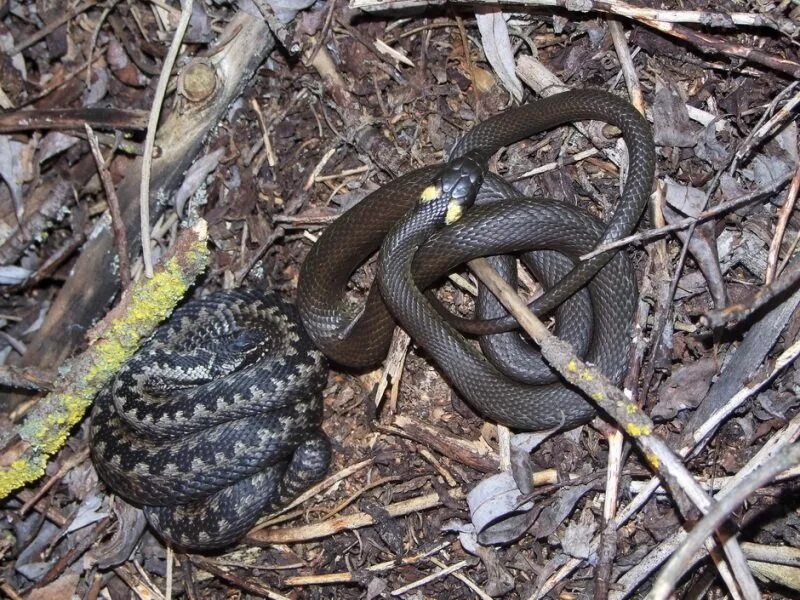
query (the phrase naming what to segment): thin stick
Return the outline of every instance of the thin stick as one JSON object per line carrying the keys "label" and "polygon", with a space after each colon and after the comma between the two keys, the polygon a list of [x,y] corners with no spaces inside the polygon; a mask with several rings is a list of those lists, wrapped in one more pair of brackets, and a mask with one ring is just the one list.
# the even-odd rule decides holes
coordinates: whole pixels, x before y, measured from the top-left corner
{"label": "thin stick", "polygon": [[655,600],[666,600],[670,595],[675,585],[685,573],[693,555],[697,552],[704,542],[751,493],[770,482],[776,475],[800,463],[800,444],[792,444],[778,452],[772,460],[749,474],[729,493],[719,498],[697,525],[692,530],[658,576],[649,597]]}
{"label": "thin stick", "polygon": [[786,227],[794,208],[800,186],[800,164],[797,167],[785,201],[779,212],[779,217],[774,236],[771,242],[765,279],[765,283],[769,285],[775,279],[780,250]]}
{"label": "thin stick", "polygon": [[8,55],[10,58],[41,40],[54,31],[78,15],[84,12],[97,4],[97,0],[88,0],[63,14],[63,15],[46,25],[35,33],[12,48]]}
{"label": "thin stick", "polygon": [[149,203],[152,157],[155,145],[155,138],[159,119],[171,72],[176,59],[192,13],[193,0],[181,0],[181,16],[160,74],[149,119],[143,157],[140,192],[140,208],[142,255],[146,277],[151,278],[153,274],[152,256],[150,250],[150,218]]}
{"label": "thin stick", "polygon": [[[250,533],[246,536],[245,541],[252,544],[261,546],[271,544],[301,542],[329,536],[341,531],[350,530],[373,525],[375,520],[372,515],[361,512],[333,518],[319,523],[298,527],[282,529],[269,529]],[[392,517],[402,516],[437,507],[443,503],[440,494],[432,493],[391,504],[385,507],[388,514]],[[452,500],[463,500],[464,494],[458,489],[447,492]]]}
{"label": "thin stick", "polygon": [[173,563],[174,553],[171,544],[167,544],[166,549],[166,575],[165,573],[166,583],[164,596],[166,600],[172,600],[173,578]]}
{"label": "thin stick", "polygon": [[783,186],[789,179],[789,175],[774,181],[768,186],[751,193],[743,195],[704,211],[695,217],[688,217],[667,226],[647,230],[637,234],[628,236],[606,244],[599,246],[590,252],[581,256],[580,260],[587,260],[607,251],[627,245],[660,237],[669,233],[687,228],[704,222],[714,217],[753,202],[768,194],[775,192]]}
{"label": "thin stick", "polygon": [[[495,273],[486,259],[480,258],[469,262],[470,268],[519,322],[522,327],[538,344],[545,359],[570,383],[578,387],[625,431],[640,448],[651,466],[675,489],[682,489],[690,500],[705,514],[713,501],[692,476],[680,459],[661,438],[654,434],[654,423],[598,370],[577,358],[569,345],[551,334],[540,320],[529,311],[526,304],[511,287]],[[724,540],[723,547],[739,579],[744,596],[748,598],[758,598],[758,590],[737,541],[732,537]]]}
{"label": "thin stick", "polygon": [[438,571],[409,584],[396,589],[391,592],[391,596],[399,596],[424,585],[430,582],[455,572],[463,568],[468,565],[468,561],[463,560],[448,567],[443,568]]}
{"label": "thin stick", "polygon": [[94,157],[105,193],[107,202],[111,216],[112,226],[119,263],[120,284],[123,290],[127,289],[131,282],[131,271],[128,257],[125,227],[117,195],[97,138],[89,124],[85,123],[86,134]]}
{"label": "thin stick", "polygon": [[[691,453],[695,455],[710,441],[711,435],[718,425],[741,405],[746,400],[761,390],[800,355],[800,341],[798,341],[779,356],[771,372],[763,379],[739,392],[709,418],[692,436],[693,444],[679,450],[679,455],[685,458]],[[655,475],[646,483],[632,500],[618,514],[614,523],[615,528],[619,528],[637,513],[648,501],[652,495],[660,486],[660,479]],[[582,559],[571,559],[545,582],[539,590],[539,594],[530,598],[539,598],[548,592],[559,582],[580,565]],[[599,546],[599,536],[593,539],[589,547],[592,552],[596,551]],[[644,573],[643,577],[656,567],[657,563]]]}

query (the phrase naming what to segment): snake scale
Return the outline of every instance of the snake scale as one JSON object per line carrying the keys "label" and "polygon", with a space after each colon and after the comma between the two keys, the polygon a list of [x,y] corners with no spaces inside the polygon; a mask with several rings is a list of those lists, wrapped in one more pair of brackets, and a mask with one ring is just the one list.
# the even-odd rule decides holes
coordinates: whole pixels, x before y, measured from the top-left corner
{"label": "snake scale", "polygon": [[[324,354],[341,365],[358,368],[373,366],[385,356],[396,320],[425,349],[464,396],[487,418],[524,430],[582,423],[594,414],[589,404],[563,383],[523,342],[507,315],[482,293],[477,321],[458,320],[422,294],[445,274],[475,256],[519,253],[548,290],[532,307],[539,315],[556,310],[557,332],[614,380],[621,376],[637,289],[630,264],[624,253],[606,253],[582,263],[576,259],[598,245],[628,234],[640,216],[652,186],[654,149],[648,124],[629,104],[603,91],[568,92],[510,110],[479,124],[458,143],[447,166],[424,167],[402,176],[368,196],[325,230],[303,263],[298,288],[298,310],[269,293],[250,290],[219,292],[181,306],[98,395],[90,426],[92,456],[99,473],[117,494],[144,508],[148,520],[161,536],[179,547],[201,550],[226,546],[241,537],[263,513],[276,509],[324,476],[330,457],[330,445],[320,426],[322,418],[321,390],[327,376]],[[621,199],[607,225],[579,210],[548,199],[522,198],[512,186],[486,171],[486,162],[499,148],[558,125],[582,119],[598,119],[618,126],[628,147],[629,169]],[[346,302],[349,276],[381,246],[377,281],[362,308],[354,312]],[[454,327],[485,334],[480,343],[500,368],[488,362]],[[513,263],[500,258],[500,267],[513,279]],[[478,189],[478,206],[468,209]]]}

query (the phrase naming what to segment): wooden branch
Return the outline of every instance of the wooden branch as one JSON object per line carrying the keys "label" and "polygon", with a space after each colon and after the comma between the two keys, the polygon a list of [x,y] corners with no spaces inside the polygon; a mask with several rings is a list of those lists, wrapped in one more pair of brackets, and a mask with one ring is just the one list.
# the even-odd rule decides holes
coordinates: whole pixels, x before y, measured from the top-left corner
{"label": "wooden branch", "polygon": [[158,324],[169,315],[199,274],[207,267],[209,254],[206,245],[206,223],[202,220],[193,228],[185,231],[160,266],[153,278],[140,281],[122,296],[120,303],[92,331],[93,342],[84,353],[62,366],[63,375],[55,384],[55,389],[39,403],[22,424],[6,435],[0,455],[0,499],[44,474],[48,457],[62,448],[74,426],[81,420],[96,394],[138,348],[142,340],[149,336]]}
{"label": "wooden branch", "polygon": [[[529,311],[525,302],[494,270],[485,258],[479,258],[468,262],[470,268],[519,322],[522,327],[540,347],[543,356],[568,382],[577,387],[597,406],[615,422],[639,448],[650,467],[659,473],[674,494],[681,491],[705,514],[714,503],[692,476],[681,460],[655,432],[655,426],[646,414],[596,368],[577,358],[570,345],[554,336],[538,318]],[[731,537],[722,541],[723,548],[739,583],[745,591],[758,590],[752,575],[746,567],[746,562],[735,538]]]}
{"label": "wooden branch", "polygon": [[[263,21],[240,11],[220,35],[220,40],[225,40],[212,56],[197,62],[214,67],[215,75],[212,93],[198,101],[183,99],[180,110],[175,110],[160,128],[157,144],[161,154],[153,162],[151,191],[150,196],[156,209],[159,201],[170,197],[182,182],[183,174],[197,156],[207,135],[227,113],[228,109],[274,46],[274,39]],[[31,342],[23,361],[24,365],[57,365],[74,352],[83,341],[85,331],[103,312],[117,292],[119,281],[115,265],[116,260],[110,223],[105,223],[91,236],[49,312],[42,327]],[[125,226],[128,251],[139,246],[138,192],[142,161],[137,160],[117,190]],[[191,63],[184,68],[184,73],[197,68],[197,63]],[[59,339],[59,344],[53,344],[52,339]]]}
{"label": "wooden branch", "polygon": [[383,11],[424,6],[449,5],[522,7],[526,8],[541,7],[559,8],[574,13],[585,13],[594,12],[625,17],[674,37],[684,40],[706,53],[717,53],[744,59],[794,77],[800,77],[800,63],[750,47],[740,45],[678,24],[684,22],[719,28],[734,28],[740,26],[760,26],[769,27],[790,36],[796,35],[799,28],[797,24],[781,16],[746,13],[730,13],[711,11],[677,11],[652,9],[638,6],[618,0],[351,0],[351,8],[369,11]]}
{"label": "wooden branch", "polygon": [[147,113],[139,110],[129,110],[113,108],[81,108],[79,109],[42,109],[13,111],[0,114],[0,133],[6,133],[33,130],[44,130],[83,129],[85,123],[95,128],[103,128],[127,130],[142,130],[146,128],[147,120]]}
{"label": "wooden branch", "polygon": [[[295,543],[329,536],[344,530],[351,530],[373,525],[375,520],[370,514],[358,512],[309,525],[284,529],[280,528],[267,529],[246,535],[244,541],[253,545],[262,546],[273,544]],[[397,517],[437,507],[443,503],[442,499],[438,493],[433,493],[394,503],[385,507],[388,514],[392,517]],[[456,501],[463,500],[465,495],[459,488],[448,492],[451,499]]]}

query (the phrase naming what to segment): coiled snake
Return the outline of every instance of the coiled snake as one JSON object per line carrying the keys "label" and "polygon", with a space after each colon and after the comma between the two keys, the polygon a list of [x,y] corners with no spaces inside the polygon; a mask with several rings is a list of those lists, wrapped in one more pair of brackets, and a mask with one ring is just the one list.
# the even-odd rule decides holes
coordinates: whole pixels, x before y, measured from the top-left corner
{"label": "coiled snake", "polygon": [[327,379],[327,365],[299,324],[295,309],[272,294],[251,290],[233,290],[215,293],[180,307],[97,397],[90,425],[93,461],[100,475],[122,498],[144,507],[148,521],[165,539],[183,548],[208,549],[229,545],[248,531],[262,514],[275,509],[323,477],[330,459],[330,445],[320,426],[322,418],[321,390]]}
{"label": "coiled snake", "polygon": [[[550,252],[528,255],[536,274],[553,287],[532,305],[537,314],[547,313],[586,284],[594,315],[587,316],[586,294],[573,297],[579,318],[572,322],[566,309],[560,313],[558,334],[585,351],[584,356],[615,382],[622,376],[629,343],[629,328],[637,295],[632,269],[624,253],[607,252],[581,263],[576,259],[599,245],[628,234],[640,217],[651,191],[655,159],[654,145],[648,122],[628,103],[604,91],[580,90],[563,93],[506,111],[477,125],[457,145],[451,155],[464,160],[410,172],[370,195],[327,228],[305,259],[298,286],[298,308],[307,331],[329,358],[344,365],[363,369],[380,361],[388,349],[396,319],[411,336],[430,355],[456,388],[484,417],[515,428],[530,430],[581,424],[595,414],[590,403],[551,372],[540,385],[530,367],[530,349],[520,352],[521,338],[516,334],[486,337],[512,343],[499,351],[500,363],[495,366],[473,348],[420,292],[457,266],[475,257],[540,250],[557,251],[569,259]],[[628,172],[621,198],[607,225],[576,209],[545,199],[524,198],[503,180],[485,172],[487,160],[500,148],[558,125],[591,118],[618,126],[628,148]],[[354,270],[380,247],[378,274],[381,294],[374,285],[363,308],[354,312],[346,301],[347,282]],[[505,331],[513,320],[479,322],[469,329],[480,332]],[[457,219],[455,213],[468,207],[483,179],[476,206]],[[550,369],[539,361],[532,370]],[[499,369],[524,379],[513,379]]]}
{"label": "coiled snake", "polygon": [[[396,318],[429,353],[453,383],[485,417],[523,430],[582,423],[593,415],[592,407],[575,391],[564,386],[541,360],[533,359],[517,333],[487,336],[481,342],[503,369],[526,381],[508,378],[473,348],[421,293],[443,275],[472,257],[523,252],[535,273],[550,290],[533,304],[538,314],[558,308],[558,332],[614,380],[621,376],[628,344],[628,329],[637,292],[630,264],[623,253],[606,253],[582,263],[576,258],[603,243],[627,234],[641,215],[653,182],[654,148],[648,124],[629,104],[604,91],[567,92],[501,114],[478,125],[459,142],[447,167],[424,167],[399,178],[367,197],[325,230],[302,266],[297,302],[302,323],[318,348],[338,363],[356,368],[374,365],[386,354]],[[101,476],[121,496],[144,507],[149,521],[164,538],[179,546],[195,549],[222,547],[242,536],[263,512],[272,510],[324,476],[331,447],[320,428],[322,413],[320,391],[325,381],[325,361],[297,321],[294,308],[270,294],[236,289],[211,295],[181,307],[98,396],[91,423],[92,456]],[[622,197],[607,226],[581,211],[550,200],[523,198],[501,179],[485,172],[485,164],[497,149],[551,127],[582,119],[604,120],[620,128],[629,150],[629,170]],[[354,270],[382,245],[379,264],[379,284],[371,289],[365,307],[355,314],[345,301],[347,281]],[[456,324],[478,332],[509,331],[514,325],[496,306],[482,302],[480,322]],[[477,205],[462,215],[483,180]]]}

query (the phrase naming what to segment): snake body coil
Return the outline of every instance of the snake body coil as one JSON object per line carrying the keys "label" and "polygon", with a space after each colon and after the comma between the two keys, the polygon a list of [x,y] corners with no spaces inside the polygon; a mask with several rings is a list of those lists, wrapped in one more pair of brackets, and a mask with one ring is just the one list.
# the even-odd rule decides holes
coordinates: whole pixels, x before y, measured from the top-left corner
{"label": "snake body coil", "polygon": [[271,294],[250,290],[233,290],[215,293],[179,308],[99,394],[90,422],[92,460],[101,476],[121,497],[144,508],[148,521],[164,538],[183,548],[204,549],[226,546],[244,535],[263,513],[274,510],[323,477],[330,459],[330,445],[320,426],[322,419],[321,390],[327,380],[327,363],[300,326],[295,308]]}
{"label": "snake body coil", "polygon": [[[396,318],[417,342],[430,354],[460,392],[486,417],[515,428],[533,430],[584,422],[593,416],[593,408],[575,391],[556,381],[554,372],[543,385],[532,384],[527,359],[512,352],[515,365],[500,365],[505,372],[521,371],[526,384],[508,377],[486,361],[431,305],[421,292],[449,271],[473,257],[547,249],[548,253],[530,257],[553,286],[532,305],[536,314],[547,314],[586,285],[593,310],[593,320],[579,319],[577,345],[586,349],[586,359],[596,364],[611,380],[620,380],[628,347],[628,331],[636,298],[636,287],[629,261],[623,253],[608,252],[579,263],[578,257],[598,246],[628,234],[640,218],[652,186],[655,158],[654,145],[648,123],[630,104],[604,91],[583,90],[563,93],[504,112],[476,126],[457,144],[452,156],[468,158],[458,166],[448,163],[448,173],[462,169],[466,179],[454,185],[458,192],[485,177],[477,200],[489,205],[471,208],[463,217],[445,224],[449,202],[420,202],[432,180],[441,174],[442,166],[423,168],[408,174],[379,189],[334,222],[315,243],[303,266],[298,287],[298,307],[307,332],[332,360],[357,369],[374,365],[386,355]],[[525,199],[500,179],[484,172],[486,161],[500,148],[552,127],[589,118],[617,125],[628,148],[628,173],[622,196],[606,226],[580,211],[543,199]],[[347,306],[346,290],[349,277],[379,246],[380,294],[373,285],[363,309],[355,312]],[[515,321],[509,317],[458,325],[474,333],[495,333],[512,329]],[[586,296],[576,295],[578,306],[586,306]],[[464,165],[478,166],[472,176]],[[553,257],[554,249],[569,260]]]}

